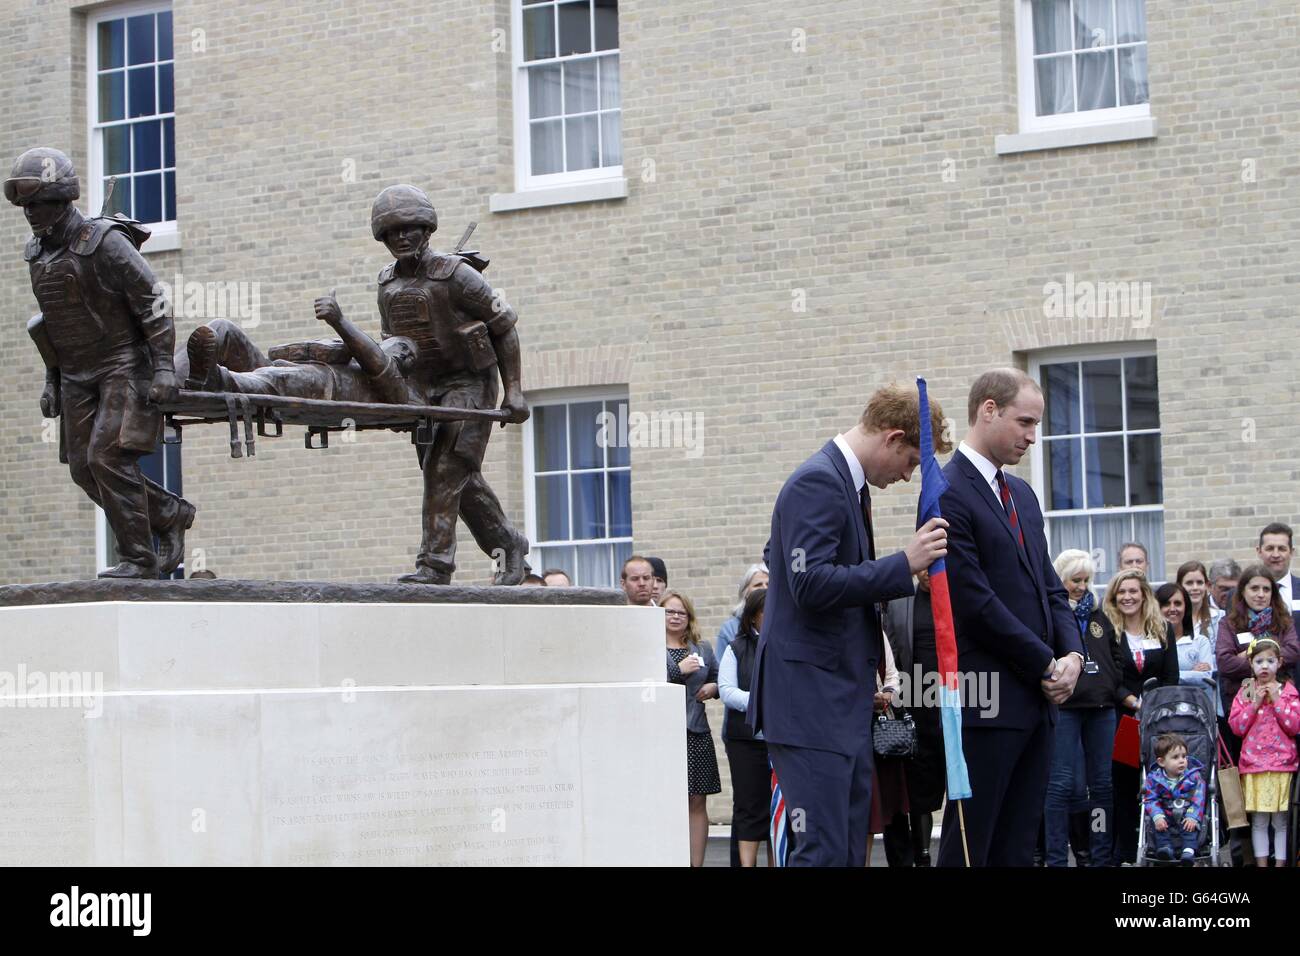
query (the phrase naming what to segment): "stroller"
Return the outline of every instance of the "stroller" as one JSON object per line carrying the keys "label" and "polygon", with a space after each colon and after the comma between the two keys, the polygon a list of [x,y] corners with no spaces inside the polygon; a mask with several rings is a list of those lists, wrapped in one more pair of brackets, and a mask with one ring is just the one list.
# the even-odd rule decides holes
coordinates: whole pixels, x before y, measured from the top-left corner
{"label": "stroller", "polygon": [[[1177,733],[1187,741],[1188,756],[1201,762],[1206,778],[1206,818],[1197,832],[1199,841],[1192,865],[1217,866],[1220,859],[1218,820],[1217,738],[1217,718],[1212,699],[1213,687],[1208,695],[1205,684],[1160,686],[1152,679],[1144,688],[1139,723],[1141,777],[1144,788],[1148,770],[1155,762],[1154,742],[1163,733]],[[1144,809],[1140,807],[1140,818],[1136,865],[1172,865],[1156,856],[1151,823]]]}

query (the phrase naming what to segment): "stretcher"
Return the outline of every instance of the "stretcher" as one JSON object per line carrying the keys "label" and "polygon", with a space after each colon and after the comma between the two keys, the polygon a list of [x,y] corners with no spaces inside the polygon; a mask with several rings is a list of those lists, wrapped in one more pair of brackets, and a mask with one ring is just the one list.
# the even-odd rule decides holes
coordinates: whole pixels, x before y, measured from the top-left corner
{"label": "stretcher", "polygon": [[182,428],[193,425],[225,422],[229,425],[231,458],[254,457],[256,453],[255,435],[266,438],[283,437],[285,425],[305,427],[304,444],[309,449],[328,449],[329,433],[368,430],[387,430],[412,433],[413,444],[432,443],[436,423],[442,421],[479,421],[504,422],[509,420],[509,412],[503,410],[352,402],[253,394],[181,390],[177,400],[160,405],[166,417],[168,443],[180,443]]}

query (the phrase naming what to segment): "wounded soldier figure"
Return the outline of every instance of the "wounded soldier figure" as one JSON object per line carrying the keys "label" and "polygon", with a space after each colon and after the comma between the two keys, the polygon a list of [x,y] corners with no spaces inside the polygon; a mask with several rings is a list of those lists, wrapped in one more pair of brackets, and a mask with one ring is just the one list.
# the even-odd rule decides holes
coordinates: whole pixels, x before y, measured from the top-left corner
{"label": "wounded soldier figure", "polygon": [[342,341],[301,343],[272,350],[272,358],[265,357],[238,326],[223,319],[195,329],[186,345],[187,389],[365,403],[424,405],[424,399],[407,381],[418,355],[417,345],[407,336],[393,336],[378,344],[326,303],[334,303],[333,295],[316,300],[317,316],[336,331]]}

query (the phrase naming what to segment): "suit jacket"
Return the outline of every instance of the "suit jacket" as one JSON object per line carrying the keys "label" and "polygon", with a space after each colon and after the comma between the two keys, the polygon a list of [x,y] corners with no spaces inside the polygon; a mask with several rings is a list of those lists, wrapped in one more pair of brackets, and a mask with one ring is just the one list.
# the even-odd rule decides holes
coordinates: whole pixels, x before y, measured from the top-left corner
{"label": "suit jacket", "polygon": [[846,461],[834,442],[830,442],[795,470],[776,498],[766,556],[770,574],[747,720],[752,730],[761,730],[768,742],[856,755],[869,738],[877,667],[884,651],[875,604],[913,593],[907,557],[901,552],[879,561],[868,560],[870,548],[859,499]]}
{"label": "suit jacket", "polygon": [[911,679],[914,655],[913,644],[913,630],[916,596],[914,595],[890,601],[885,609],[882,621],[886,637],[891,645],[897,669]]}
{"label": "suit jacket", "polygon": [[[957,638],[959,672],[987,674],[997,681],[995,698],[1000,702],[996,714],[984,715],[975,707],[963,706],[964,724],[969,727],[1032,728],[1041,718],[1056,722],[1056,709],[1041,692],[1040,680],[1054,658],[1083,650],[1077,625],[1064,588],[1053,567],[1047,546],[1041,509],[1032,487],[1019,478],[1006,475],[1025,543],[1022,549],[1002,504],[973,462],[959,449],[943,469],[950,486],[941,499],[942,516],[949,522],[947,572]],[[971,694],[963,704],[976,704]]]}
{"label": "suit jacket", "polygon": [[1171,686],[1179,683],[1180,675],[1176,642],[1172,625],[1167,625],[1166,645],[1162,647],[1143,651],[1144,663],[1143,670],[1139,673],[1127,637],[1121,634],[1116,644],[1118,660],[1121,666],[1120,680],[1122,698],[1132,694],[1140,699],[1143,695],[1143,686],[1148,679],[1156,678],[1161,686]]}

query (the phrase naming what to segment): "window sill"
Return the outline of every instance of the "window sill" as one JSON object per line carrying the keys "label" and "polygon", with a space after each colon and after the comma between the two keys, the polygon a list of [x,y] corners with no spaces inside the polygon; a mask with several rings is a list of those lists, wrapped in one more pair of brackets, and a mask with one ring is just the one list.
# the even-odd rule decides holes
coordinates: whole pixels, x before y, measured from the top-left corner
{"label": "window sill", "polygon": [[490,195],[489,211],[497,213],[557,205],[624,199],[628,196],[628,182],[626,178],[617,178],[548,188]]}
{"label": "window sill", "polygon": [[179,231],[175,229],[153,233],[140,249],[143,254],[159,253],[181,249],[181,240]]}
{"label": "window sill", "polygon": [[998,156],[1036,151],[1155,138],[1157,134],[1157,120],[1153,117],[1142,118],[1089,125],[1082,125],[1014,134],[1003,134],[995,137],[995,150]]}

